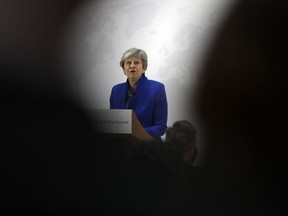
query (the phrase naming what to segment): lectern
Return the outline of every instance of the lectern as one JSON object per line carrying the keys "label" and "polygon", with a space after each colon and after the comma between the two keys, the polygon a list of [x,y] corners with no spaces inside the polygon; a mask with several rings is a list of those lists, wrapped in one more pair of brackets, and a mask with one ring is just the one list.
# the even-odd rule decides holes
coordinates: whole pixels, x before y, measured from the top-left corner
{"label": "lectern", "polygon": [[93,110],[89,110],[88,114],[89,113],[94,122],[97,132],[109,135],[117,136],[122,137],[124,136],[128,138],[135,138],[141,141],[151,141],[155,139],[147,132],[145,130],[139,121],[134,111],[130,109],[95,109]]}

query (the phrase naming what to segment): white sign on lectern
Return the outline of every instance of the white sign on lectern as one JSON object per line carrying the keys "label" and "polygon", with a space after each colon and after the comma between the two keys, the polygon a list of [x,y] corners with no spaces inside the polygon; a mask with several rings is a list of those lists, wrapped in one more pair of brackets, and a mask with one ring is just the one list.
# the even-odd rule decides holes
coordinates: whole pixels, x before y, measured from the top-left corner
{"label": "white sign on lectern", "polygon": [[132,110],[122,109],[107,109],[99,110],[95,109],[95,110],[89,112],[94,120],[95,125],[99,133],[104,133],[127,134],[132,134]]}

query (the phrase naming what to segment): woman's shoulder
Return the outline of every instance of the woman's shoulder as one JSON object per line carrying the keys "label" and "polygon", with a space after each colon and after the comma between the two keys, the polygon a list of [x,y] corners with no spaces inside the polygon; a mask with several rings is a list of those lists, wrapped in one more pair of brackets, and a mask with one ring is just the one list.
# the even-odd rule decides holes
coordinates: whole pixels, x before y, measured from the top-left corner
{"label": "woman's shoulder", "polygon": [[117,89],[122,88],[126,86],[126,82],[122,82],[124,83],[119,83],[114,85],[112,88],[113,89]]}
{"label": "woman's shoulder", "polygon": [[154,80],[150,79],[152,80],[148,79],[147,78],[146,83],[152,86],[164,87],[164,84],[162,82]]}

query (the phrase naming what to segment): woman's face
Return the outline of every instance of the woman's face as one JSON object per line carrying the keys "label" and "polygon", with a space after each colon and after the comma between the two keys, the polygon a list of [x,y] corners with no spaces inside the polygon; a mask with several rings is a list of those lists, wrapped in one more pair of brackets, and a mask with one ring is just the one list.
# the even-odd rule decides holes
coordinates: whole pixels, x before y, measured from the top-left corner
{"label": "woman's face", "polygon": [[141,76],[144,71],[142,62],[140,58],[138,57],[129,57],[131,58],[127,58],[124,62],[124,74],[128,77],[129,81],[137,82]]}

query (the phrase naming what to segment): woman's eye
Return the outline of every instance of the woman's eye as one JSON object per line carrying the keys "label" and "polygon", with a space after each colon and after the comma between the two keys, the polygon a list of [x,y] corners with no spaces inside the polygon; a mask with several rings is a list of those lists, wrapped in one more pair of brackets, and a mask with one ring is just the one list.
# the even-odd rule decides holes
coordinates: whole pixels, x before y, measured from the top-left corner
{"label": "woman's eye", "polygon": [[138,65],[142,63],[139,61],[127,61],[126,63],[125,61],[125,65],[131,65],[133,63],[135,66],[137,64]]}

